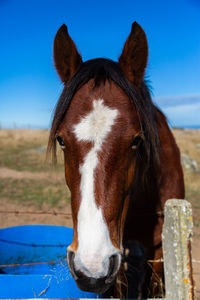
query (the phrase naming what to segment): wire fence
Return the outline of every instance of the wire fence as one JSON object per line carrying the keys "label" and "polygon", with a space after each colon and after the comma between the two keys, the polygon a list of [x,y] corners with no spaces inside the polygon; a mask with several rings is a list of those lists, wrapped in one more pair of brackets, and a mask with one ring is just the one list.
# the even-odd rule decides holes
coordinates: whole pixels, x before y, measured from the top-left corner
{"label": "wire fence", "polygon": [[[64,216],[67,218],[71,218],[72,214],[70,213],[63,212],[59,212],[55,210],[49,211],[38,211],[22,210],[24,211],[18,210],[0,210],[0,214],[13,214],[17,215],[26,214],[45,215],[60,216]],[[18,264],[20,263],[12,264],[8,264],[0,265],[0,267],[1,269],[9,267],[28,266],[38,265],[45,264],[54,264],[63,263],[67,261],[65,260],[61,260],[57,261],[49,261],[26,263]],[[162,211],[157,211],[153,213],[143,212],[136,212],[136,214],[142,216],[153,215],[159,217],[164,217],[164,212]],[[159,258],[161,259],[152,260],[148,260],[147,263],[162,263],[164,262],[163,258]],[[200,260],[196,259],[192,259],[192,262],[196,264],[200,264]],[[200,222],[200,218],[196,217],[198,216],[193,216],[193,219]],[[200,208],[195,208],[195,210],[198,209],[200,209]]]}
{"label": "wire fence", "polygon": [[[22,214],[26,214],[49,215],[59,216],[59,215],[71,217],[72,215],[71,213],[59,212],[54,210],[50,211],[30,211],[22,210],[24,211],[14,210],[0,210],[0,214],[14,214],[18,215]],[[135,215],[140,216],[154,215],[160,217],[164,217],[164,211],[160,210],[161,211],[151,212],[146,212],[138,211],[140,212],[135,212]],[[200,221],[200,218],[193,216],[193,219],[198,220]],[[200,210],[200,208],[195,208],[195,210]]]}
{"label": "wire fence", "polygon": [[45,215],[52,215],[57,216],[62,215],[67,217],[71,217],[72,215],[71,213],[59,212],[53,210],[51,211],[26,211],[10,210],[0,210],[0,214],[14,214],[18,215],[23,214],[28,214]]}
{"label": "wire fence", "polygon": [[[57,261],[52,261],[36,262],[28,263],[24,263],[18,264],[20,263],[12,264],[6,264],[0,265],[0,268],[14,267],[23,266],[31,266],[45,264],[54,264],[63,263],[67,261],[65,260],[59,260]],[[155,260],[147,260],[147,263],[159,263],[164,262],[163,258]],[[192,259],[192,262],[195,263],[200,263],[200,260]]]}

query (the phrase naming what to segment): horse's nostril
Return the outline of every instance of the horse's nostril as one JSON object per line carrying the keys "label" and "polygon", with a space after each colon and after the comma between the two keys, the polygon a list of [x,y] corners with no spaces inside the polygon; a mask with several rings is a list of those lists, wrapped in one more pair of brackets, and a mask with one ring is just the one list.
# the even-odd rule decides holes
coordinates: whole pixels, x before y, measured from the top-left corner
{"label": "horse's nostril", "polygon": [[112,255],[110,258],[109,268],[106,280],[105,279],[105,283],[109,283],[112,282],[115,276],[116,275],[119,268],[119,255],[115,254],[117,255]]}
{"label": "horse's nostril", "polygon": [[81,279],[85,278],[85,277],[84,273],[79,270],[74,270],[76,277],[75,279]]}
{"label": "horse's nostril", "polygon": [[110,257],[109,268],[108,272],[107,277],[108,278],[112,275],[114,267],[114,255]]}
{"label": "horse's nostril", "polygon": [[68,265],[70,270],[75,280],[79,279],[78,278],[77,275],[75,271],[74,262],[75,253],[73,251],[69,250],[67,251],[67,255]]}

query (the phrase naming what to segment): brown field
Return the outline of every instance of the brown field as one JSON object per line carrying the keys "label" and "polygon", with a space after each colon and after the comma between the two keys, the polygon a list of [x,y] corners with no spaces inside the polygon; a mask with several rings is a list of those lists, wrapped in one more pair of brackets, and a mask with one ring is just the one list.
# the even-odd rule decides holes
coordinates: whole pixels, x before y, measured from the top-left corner
{"label": "brown field", "polygon": [[[58,152],[58,164],[56,168],[53,168],[50,163],[45,163],[45,153],[48,137],[48,130],[26,130],[24,129],[6,130],[0,129],[0,211],[28,211],[34,211],[38,210],[63,212],[70,213],[70,194],[65,184],[62,158],[62,154]],[[186,199],[192,203],[193,209],[194,224],[193,249],[193,258],[200,261],[200,171],[189,170],[184,167],[184,172],[186,188]],[[36,215],[26,214],[20,215],[16,214],[8,214],[4,213],[0,213],[0,228],[19,225],[30,224],[47,224],[72,226],[72,221],[70,216],[44,215]],[[183,130],[177,129],[173,131],[182,154],[183,152],[195,160],[200,170],[200,130]],[[200,299],[200,263],[193,263],[196,284],[197,288],[196,295],[196,299]]]}
{"label": "brown field", "polygon": [[[58,163],[56,167],[52,167],[50,162],[46,162],[46,157],[45,152],[48,139],[48,130],[35,130],[17,129],[15,130],[0,130],[0,199],[1,211],[7,210],[22,211],[20,210],[39,211],[53,211],[56,207],[56,211],[70,213],[70,193],[65,183],[62,158],[61,152],[58,152]],[[35,224],[47,224],[72,226],[71,218],[62,216],[40,215],[29,214],[25,215],[11,214],[0,214],[0,227],[5,227],[18,225]]]}

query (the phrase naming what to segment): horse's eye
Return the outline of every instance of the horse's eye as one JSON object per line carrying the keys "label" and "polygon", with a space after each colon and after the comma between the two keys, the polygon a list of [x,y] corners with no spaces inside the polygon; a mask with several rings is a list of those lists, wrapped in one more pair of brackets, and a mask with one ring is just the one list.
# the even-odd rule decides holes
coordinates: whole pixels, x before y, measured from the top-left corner
{"label": "horse's eye", "polygon": [[131,148],[134,150],[138,148],[142,142],[143,140],[143,136],[144,135],[140,134],[136,136],[133,141],[131,145]]}
{"label": "horse's eye", "polygon": [[65,144],[62,138],[58,135],[57,134],[56,138],[58,142],[61,147],[65,147]]}

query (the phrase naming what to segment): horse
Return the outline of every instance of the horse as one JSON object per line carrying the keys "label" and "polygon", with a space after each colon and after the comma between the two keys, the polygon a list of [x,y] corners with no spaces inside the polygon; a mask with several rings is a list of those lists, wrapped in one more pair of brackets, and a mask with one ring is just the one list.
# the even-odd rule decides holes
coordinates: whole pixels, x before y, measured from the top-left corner
{"label": "horse", "polygon": [[54,61],[57,72],[64,86],[54,113],[47,150],[55,163],[56,159],[56,147],[58,143],[63,151],[66,183],[71,191],[71,203],[73,223],[73,240],[67,249],[67,259],[70,271],[78,286],[82,290],[99,293],[106,297],[151,297],[163,293],[161,286],[163,277],[162,248],[162,239],[161,235],[164,218],[163,211],[166,200],[172,198],[184,198],[184,183],[179,150],[164,114],[156,107],[152,101],[149,87],[145,79],[145,72],[148,56],[148,45],[146,36],[144,31],[138,23],[134,22],[130,33],[125,43],[118,62],[102,58],[93,59],[83,62],[74,42],[70,36],[66,24],[62,25],[57,32],[54,41]]}

